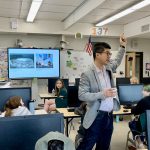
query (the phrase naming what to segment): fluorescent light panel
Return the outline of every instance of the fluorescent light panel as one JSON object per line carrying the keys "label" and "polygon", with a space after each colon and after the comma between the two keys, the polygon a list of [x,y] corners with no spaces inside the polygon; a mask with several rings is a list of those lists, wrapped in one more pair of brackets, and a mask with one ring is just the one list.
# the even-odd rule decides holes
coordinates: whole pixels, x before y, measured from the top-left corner
{"label": "fluorescent light panel", "polygon": [[97,26],[102,26],[111,22],[113,22],[113,21],[118,19],[131,13],[146,6],[150,4],[150,0],[145,0],[132,6],[127,9],[126,9],[123,11],[107,19],[105,19],[105,20],[100,22],[95,25]]}
{"label": "fluorescent light panel", "polygon": [[27,18],[27,22],[33,22],[34,19],[43,1],[44,0],[32,0],[32,2]]}

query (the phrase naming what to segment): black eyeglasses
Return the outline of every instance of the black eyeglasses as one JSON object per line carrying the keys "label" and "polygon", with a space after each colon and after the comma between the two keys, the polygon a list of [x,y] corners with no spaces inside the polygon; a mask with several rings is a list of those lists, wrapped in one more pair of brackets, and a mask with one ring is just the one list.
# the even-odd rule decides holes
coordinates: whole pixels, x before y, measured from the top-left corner
{"label": "black eyeglasses", "polygon": [[98,53],[104,53],[108,55],[106,56],[111,56],[112,54],[112,53],[107,51],[105,52],[95,52]]}

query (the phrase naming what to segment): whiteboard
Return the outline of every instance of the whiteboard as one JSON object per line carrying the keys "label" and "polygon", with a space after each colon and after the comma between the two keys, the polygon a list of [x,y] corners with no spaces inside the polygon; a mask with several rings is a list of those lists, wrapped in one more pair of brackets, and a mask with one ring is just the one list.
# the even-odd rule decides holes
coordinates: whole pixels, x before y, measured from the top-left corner
{"label": "whiteboard", "polygon": [[[65,50],[60,52],[60,77],[63,78],[68,78],[69,80],[69,82],[75,82],[75,78],[80,78],[81,74],[85,71],[86,71],[89,66],[93,63],[93,55],[91,56],[87,53],[85,51],[81,51],[69,50],[70,51]],[[123,71],[124,73],[125,67],[124,57],[121,64],[117,69],[117,73],[120,73],[118,72]],[[113,59],[116,55],[118,51],[110,51],[112,52],[112,56],[111,59]]]}

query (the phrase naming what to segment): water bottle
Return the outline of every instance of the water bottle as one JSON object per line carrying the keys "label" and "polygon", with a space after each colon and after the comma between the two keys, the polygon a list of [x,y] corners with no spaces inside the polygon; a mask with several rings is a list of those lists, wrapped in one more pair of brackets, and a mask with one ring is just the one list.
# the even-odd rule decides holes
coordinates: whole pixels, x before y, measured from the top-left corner
{"label": "water bottle", "polygon": [[53,88],[52,93],[52,95],[55,95],[55,90]]}
{"label": "water bottle", "polygon": [[35,101],[37,100],[30,100],[29,105],[29,109],[32,114],[34,114],[35,110]]}
{"label": "water bottle", "polygon": [[116,121],[118,124],[119,120],[119,115],[116,115]]}

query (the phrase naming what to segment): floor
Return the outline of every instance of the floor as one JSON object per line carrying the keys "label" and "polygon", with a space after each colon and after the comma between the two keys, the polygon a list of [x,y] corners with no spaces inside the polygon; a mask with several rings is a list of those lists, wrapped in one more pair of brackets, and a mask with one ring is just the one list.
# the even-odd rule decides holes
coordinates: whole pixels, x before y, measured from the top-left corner
{"label": "floor", "polygon": [[[123,121],[119,121],[118,123],[115,122],[115,118],[114,121],[114,130],[112,139],[111,144],[111,150],[125,150],[126,139],[127,137],[127,132],[129,131],[128,124],[128,123],[131,118],[131,116],[124,116]],[[74,126],[74,130],[71,126],[70,134],[69,136],[74,142],[75,138],[75,137],[77,133],[78,128],[80,124],[79,121],[80,123],[79,119],[74,119],[73,122]]]}

